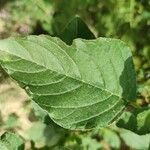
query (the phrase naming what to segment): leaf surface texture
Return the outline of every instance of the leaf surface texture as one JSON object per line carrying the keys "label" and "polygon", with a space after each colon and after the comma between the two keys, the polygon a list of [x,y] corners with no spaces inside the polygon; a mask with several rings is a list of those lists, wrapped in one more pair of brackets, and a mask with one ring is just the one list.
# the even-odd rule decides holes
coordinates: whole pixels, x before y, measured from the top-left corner
{"label": "leaf surface texture", "polygon": [[2,40],[0,42],[0,58],[1,64],[8,74],[24,88],[28,91],[32,98],[40,107],[48,112],[52,120],[62,127],[69,129],[88,129],[106,126],[113,122],[121,113],[125,106],[126,102],[135,99],[136,91],[136,86],[135,73],[130,49],[120,40],[105,38],[100,38],[92,40],[75,39],[70,47],[58,38],[42,35],[40,36],[28,36],[24,38],[13,38]]}

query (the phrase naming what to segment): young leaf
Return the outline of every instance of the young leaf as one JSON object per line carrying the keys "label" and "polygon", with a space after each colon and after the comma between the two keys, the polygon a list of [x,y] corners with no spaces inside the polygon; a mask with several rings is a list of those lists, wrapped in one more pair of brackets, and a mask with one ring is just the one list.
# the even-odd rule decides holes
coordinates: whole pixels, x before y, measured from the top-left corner
{"label": "young leaf", "polygon": [[13,133],[9,132],[5,132],[0,138],[0,149],[3,150],[24,150],[24,143],[22,139],[17,135]]}
{"label": "young leaf", "polygon": [[92,33],[88,27],[80,17],[74,17],[67,25],[63,31],[60,35],[60,38],[65,42],[70,45],[72,44],[73,40],[77,38],[90,39],[95,39],[95,37],[93,33]]}
{"label": "young leaf", "polygon": [[76,39],[70,47],[57,38],[41,35],[43,36],[28,36],[25,38],[14,38],[2,40],[0,42],[0,58],[2,67],[7,71],[9,75],[28,91],[34,101],[42,108],[47,111],[54,122],[63,127],[69,129],[89,129],[97,127],[98,128],[106,126],[110,124],[118,117],[125,107],[126,102],[135,99],[136,91],[136,86],[135,73],[133,65],[131,51],[124,43],[119,40],[106,38],[100,38],[93,40]]}

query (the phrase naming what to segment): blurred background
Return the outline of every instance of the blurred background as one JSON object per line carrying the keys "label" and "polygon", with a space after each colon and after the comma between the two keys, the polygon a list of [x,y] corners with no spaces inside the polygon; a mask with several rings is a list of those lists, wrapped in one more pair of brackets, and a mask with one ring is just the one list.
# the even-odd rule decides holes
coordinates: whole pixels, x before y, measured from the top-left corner
{"label": "blurred background", "polygon": [[[24,36],[32,34],[38,35],[41,34],[48,34],[54,36],[58,36],[63,30],[67,23],[76,15],[80,16],[86,23],[96,37],[108,37],[120,39],[127,43],[132,50],[135,67],[137,75],[137,98],[134,105],[137,107],[144,107],[150,104],[150,0],[0,0],[0,39],[6,38],[12,36]],[[19,134],[25,141],[25,149],[30,150],[30,149],[37,150],[61,149],[90,150],[107,150],[116,149],[127,150],[138,149],[140,148],[130,141],[126,141],[121,135],[120,131],[107,128],[99,131],[96,130],[91,132],[69,132],[59,127],[53,123],[45,113],[32,102],[30,100],[26,93],[10,80],[5,72],[0,67],[0,135],[5,131],[12,131]]]}

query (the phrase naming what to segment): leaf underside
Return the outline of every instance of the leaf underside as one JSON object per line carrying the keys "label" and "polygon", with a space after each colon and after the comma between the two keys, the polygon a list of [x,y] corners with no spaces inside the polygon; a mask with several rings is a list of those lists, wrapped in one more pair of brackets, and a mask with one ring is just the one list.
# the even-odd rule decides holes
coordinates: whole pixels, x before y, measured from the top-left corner
{"label": "leaf underside", "polygon": [[72,45],[68,46],[58,38],[42,35],[40,36],[28,36],[25,38],[13,38],[2,40],[0,42],[0,59],[2,67],[4,68],[9,75],[28,91],[34,101],[43,109],[47,111],[53,121],[64,128],[71,129],[87,129],[104,127],[112,123],[125,107],[126,102],[135,99],[136,91],[136,84],[135,75],[131,52],[129,48],[124,43],[119,40],[106,38],[100,38],[92,40],[75,39]]}

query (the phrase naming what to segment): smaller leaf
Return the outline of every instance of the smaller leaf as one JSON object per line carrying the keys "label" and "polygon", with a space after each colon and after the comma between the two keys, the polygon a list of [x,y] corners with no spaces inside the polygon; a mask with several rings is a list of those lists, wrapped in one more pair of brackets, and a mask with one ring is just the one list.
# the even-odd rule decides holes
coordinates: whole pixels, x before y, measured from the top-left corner
{"label": "smaller leaf", "polygon": [[63,133],[64,130],[63,130],[56,128],[52,125],[47,125],[43,123],[39,122],[37,122],[33,124],[31,128],[28,129],[26,133],[27,133],[27,139],[33,141],[35,143],[35,147],[41,148],[42,147],[46,146],[51,147],[56,145],[61,139],[64,134],[63,135],[64,131]]}
{"label": "smaller leaf", "polygon": [[73,18],[67,25],[63,31],[60,35],[60,38],[69,45],[71,45],[74,39],[78,38],[89,39],[95,39],[95,38],[94,34],[93,34],[85,23],[81,18],[76,16],[76,17]]}
{"label": "smaller leaf", "polygon": [[24,143],[21,137],[13,133],[9,132],[6,132],[1,136],[0,141],[0,150],[24,150]]}
{"label": "smaller leaf", "polygon": [[132,132],[128,130],[123,129],[120,131],[120,135],[123,140],[127,146],[131,147],[132,149],[141,150],[148,150],[150,145],[150,134],[142,135],[141,136]]}
{"label": "smaller leaf", "polygon": [[131,114],[131,112],[126,112],[122,115],[121,119],[117,122],[117,125],[118,127],[127,129],[139,134],[145,134],[150,133],[150,108],[148,107],[144,107],[146,108],[142,108],[134,110]]}

